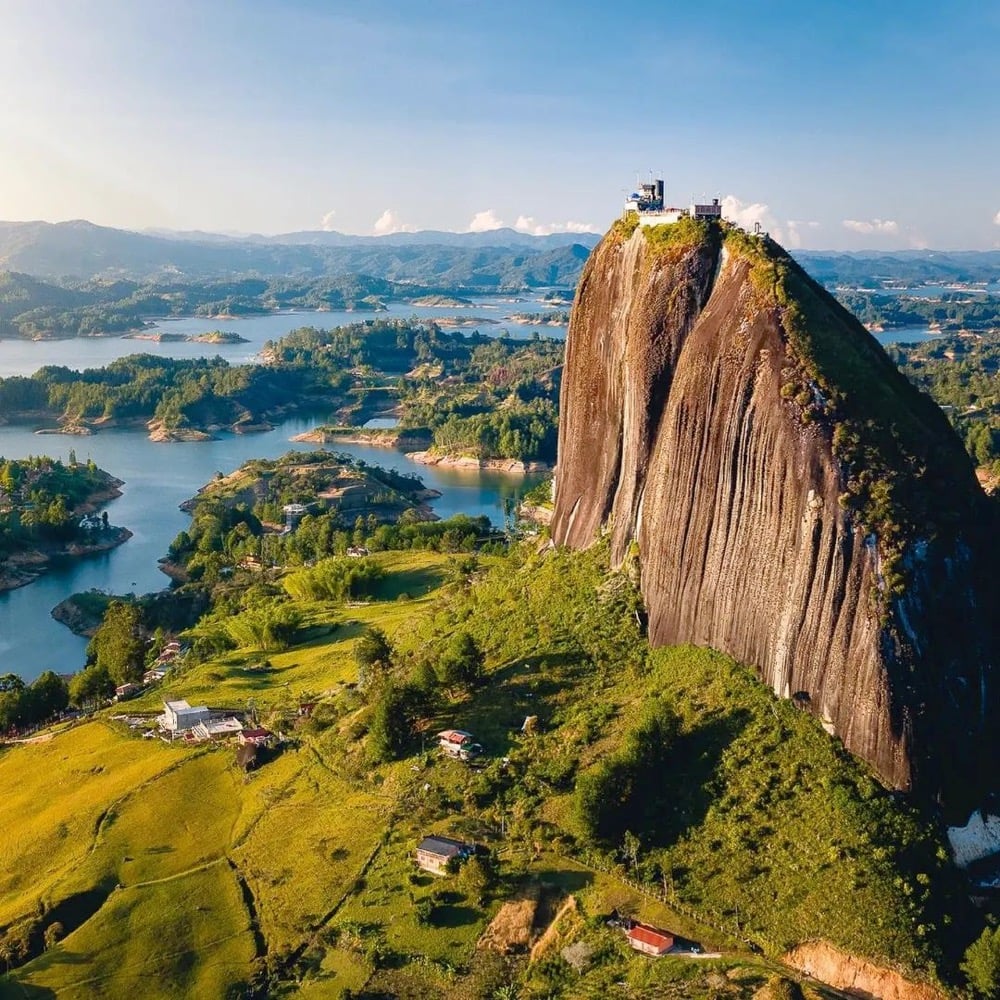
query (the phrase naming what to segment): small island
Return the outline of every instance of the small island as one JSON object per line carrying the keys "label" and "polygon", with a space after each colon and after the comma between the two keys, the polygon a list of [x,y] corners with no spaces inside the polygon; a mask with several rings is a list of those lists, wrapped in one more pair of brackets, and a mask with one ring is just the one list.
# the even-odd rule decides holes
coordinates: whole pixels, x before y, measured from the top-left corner
{"label": "small island", "polygon": [[426,307],[443,308],[461,308],[472,307],[474,304],[471,300],[457,296],[441,294],[428,294],[407,300],[410,305]]}
{"label": "small island", "polygon": [[201,343],[213,345],[235,345],[249,343],[248,339],[232,331],[223,331],[218,329],[199,334],[191,335],[159,330],[138,332],[127,334],[122,339],[132,339],[163,343]]}
{"label": "small island", "polygon": [[569,311],[560,309],[547,312],[520,312],[512,314],[509,318],[510,322],[521,325],[556,327],[566,326],[569,322]]}
{"label": "small island", "polygon": [[405,451],[421,450],[429,448],[434,437],[428,428],[368,428],[360,426],[342,425],[323,425],[294,436],[291,441],[317,444],[354,443],[377,447],[393,448]]}
{"label": "small island", "polygon": [[55,559],[81,557],[110,550],[127,541],[132,535],[127,529],[110,525],[106,512],[96,513],[101,505],[121,495],[122,482],[90,462],[77,464],[72,451],[69,464],[46,456],[17,460],[0,460],[0,592],[30,584],[44,573]]}

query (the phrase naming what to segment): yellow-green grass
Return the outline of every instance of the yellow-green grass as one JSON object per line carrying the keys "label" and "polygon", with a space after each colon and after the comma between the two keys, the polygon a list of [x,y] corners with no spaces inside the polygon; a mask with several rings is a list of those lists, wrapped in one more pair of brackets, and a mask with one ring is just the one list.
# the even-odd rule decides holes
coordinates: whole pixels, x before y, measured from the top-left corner
{"label": "yellow-green grass", "polygon": [[192,868],[224,858],[241,807],[239,782],[233,766],[233,749],[220,746],[208,751],[194,754],[179,766],[151,782],[140,794],[130,796],[111,810],[103,822],[91,859],[83,868],[112,867],[116,883],[126,886],[177,875]]}
{"label": "yellow-green grass", "polygon": [[256,898],[261,929],[273,950],[289,950],[308,939],[353,885],[362,867],[378,843],[394,802],[368,789],[355,789],[328,769],[307,748],[284,756],[297,758],[298,770],[285,784],[265,794],[270,803],[232,854]]}
{"label": "yellow-green grass", "polygon": [[318,967],[308,974],[295,994],[301,1000],[328,1000],[331,996],[336,997],[343,990],[361,991],[368,981],[373,971],[371,966],[360,953],[341,948],[333,948],[325,951]]}
{"label": "yellow-green grass", "polygon": [[91,850],[100,818],[118,801],[182,759],[185,751],[159,743],[152,744],[132,739],[102,722],[89,722],[62,733],[47,742],[18,746],[0,755],[0,787],[6,821],[0,824],[0,927],[33,910],[38,900],[49,898],[56,883],[84,861]]}
{"label": "yellow-green grass", "polygon": [[[488,920],[488,914],[471,903],[457,887],[457,877],[420,876],[418,884],[410,885],[409,876],[416,871],[412,858],[416,841],[411,831],[401,831],[394,836],[367,871],[363,883],[338,912],[332,926],[342,929],[355,925],[380,925],[390,951],[416,959],[423,959],[457,965],[466,963]],[[439,908],[435,922],[423,925],[417,920],[414,902],[429,895],[435,888],[451,894],[448,902]]]}
{"label": "yellow-green grass", "polygon": [[[127,704],[130,711],[152,711],[167,699],[186,699],[192,704],[206,703],[213,706],[244,707],[251,698],[258,707],[294,707],[301,698],[319,695],[338,684],[356,681],[357,667],[353,657],[355,643],[366,627],[377,626],[402,648],[411,648],[414,641],[414,623],[434,610],[435,592],[444,580],[452,556],[434,552],[378,552],[371,557],[386,566],[387,573],[378,590],[377,600],[350,603],[330,602],[310,602],[299,605],[308,624],[324,634],[279,653],[248,649],[235,650],[183,671]],[[266,658],[271,668],[265,672],[258,667]]]}
{"label": "yellow-green grass", "polygon": [[[224,861],[167,881],[116,890],[93,918],[59,944],[13,975],[27,997],[57,996],[69,1000],[88,998],[166,998],[223,997],[230,983],[251,980],[256,950],[249,917],[236,877]],[[8,995],[18,996],[16,986],[7,986]]]}

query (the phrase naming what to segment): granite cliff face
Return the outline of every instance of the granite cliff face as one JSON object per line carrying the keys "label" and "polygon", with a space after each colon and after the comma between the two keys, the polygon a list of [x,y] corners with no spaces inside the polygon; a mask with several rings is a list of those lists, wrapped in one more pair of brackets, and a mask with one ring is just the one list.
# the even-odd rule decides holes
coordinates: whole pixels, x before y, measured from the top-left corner
{"label": "granite cliff face", "polygon": [[987,569],[993,558],[992,507],[981,492],[963,448],[936,404],[910,386],[866,331],[774,243],[733,229],[686,220],[673,226],[637,230],[618,222],[591,256],[581,279],[571,319],[563,384],[553,537],[556,543],[585,548],[607,532],[615,566],[638,553],[652,644],[692,643],[712,646],[756,668],[762,680],[813,713],[890,784],[965,809],[991,782],[987,741],[996,717],[997,601]]}

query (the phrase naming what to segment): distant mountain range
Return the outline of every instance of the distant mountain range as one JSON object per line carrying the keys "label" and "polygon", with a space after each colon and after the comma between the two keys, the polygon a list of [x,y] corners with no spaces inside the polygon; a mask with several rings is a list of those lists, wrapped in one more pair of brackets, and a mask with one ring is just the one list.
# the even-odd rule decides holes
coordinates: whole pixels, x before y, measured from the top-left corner
{"label": "distant mountain range", "polygon": [[0,268],[58,280],[85,280],[96,276],[140,279],[229,277],[243,275],[313,277],[332,274],[365,273],[395,281],[450,285],[454,287],[519,288],[553,284],[574,285],[583,262],[599,238],[598,234],[564,234],[533,236],[506,229],[477,233],[420,232],[374,237],[327,232],[305,232],[271,236],[234,237],[207,233],[141,233],[98,226],[83,220],[53,224],[42,222],[0,222]]}
{"label": "distant mountain range", "polygon": [[[379,236],[355,236],[337,232],[309,231],[268,236],[254,235],[237,236],[199,232],[136,232],[98,226],[84,220],[53,224],[42,222],[0,222],[0,268],[67,284],[97,277],[144,281],[226,279],[245,276],[311,278],[360,273],[391,281],[454,289],[513,290],[553,285],[574,286],[599,234],[570,232],[537,237],[507,228],[474,233],[427,231]],[[801,250],[793,254],[812,276],[825,284],[858,286],[871,282],[988,282],[1000,280],[1000,251],[965,251],[833,252]]]}

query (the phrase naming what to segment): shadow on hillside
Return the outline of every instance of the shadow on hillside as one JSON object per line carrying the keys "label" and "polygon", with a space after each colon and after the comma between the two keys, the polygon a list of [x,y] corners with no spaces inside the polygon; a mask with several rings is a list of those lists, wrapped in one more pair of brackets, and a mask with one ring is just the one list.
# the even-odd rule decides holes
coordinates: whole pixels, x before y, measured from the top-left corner
{"label": "shadow on hillside", "polygon": [[462,905],[447,904],[435,907],[431,917],[431,923],[437,928],[455,928],[474,924],[479,918],[479,911],[470,906]]}
{"label": "shadow on hillside", "polygon": [[648,789],[649,800],[656,803],[650,831],[655,846],[666,847],[675,842],[688,830],[701,824],[716,797],[713,781],[724,752],[743,730],[752,718],[748,711],[741,709],[708,719],[694,729],[678,736],[669,754],[669,766],[663,773],[652,776]]}
{"label": "shadow on hillside", "polygon": [[421,597],[440,586],[444,581],[446,573],[441,566],[429,566],[420,568],[390,573],[382,580],[376,589],[374,596],[376,600],[385,601],[395,600],[405,594],[412,598]]}
{"label": "shadow on hillside", "polygon": [[13,978],[0,977],[0,1000],[40,1000],[47,1000],[57,998],[57,993],[52,989],[21,982]]}
{"label": "shadow on hillside", "polygon": [[533,868],[531,872],[531,883],[536,883],[546,887],[553,886],[568,894],[577,893],[590,886],[594,880],[593,872],[580,870],[551,868],[545,867],[543,868]]}
{"label": "shadow on hillside", "polygon": [[485,744],[491,757],[505,756],[511,748],[515,734],[520,732],[527,716],[542,714],[547,718],[552,717],[549,702],[593,669],[577,655],[559,652],[519,659],[491,672],[488,686],[477,692],[474,700],[457,706],[445,722],[449,725],[470,730]]}

